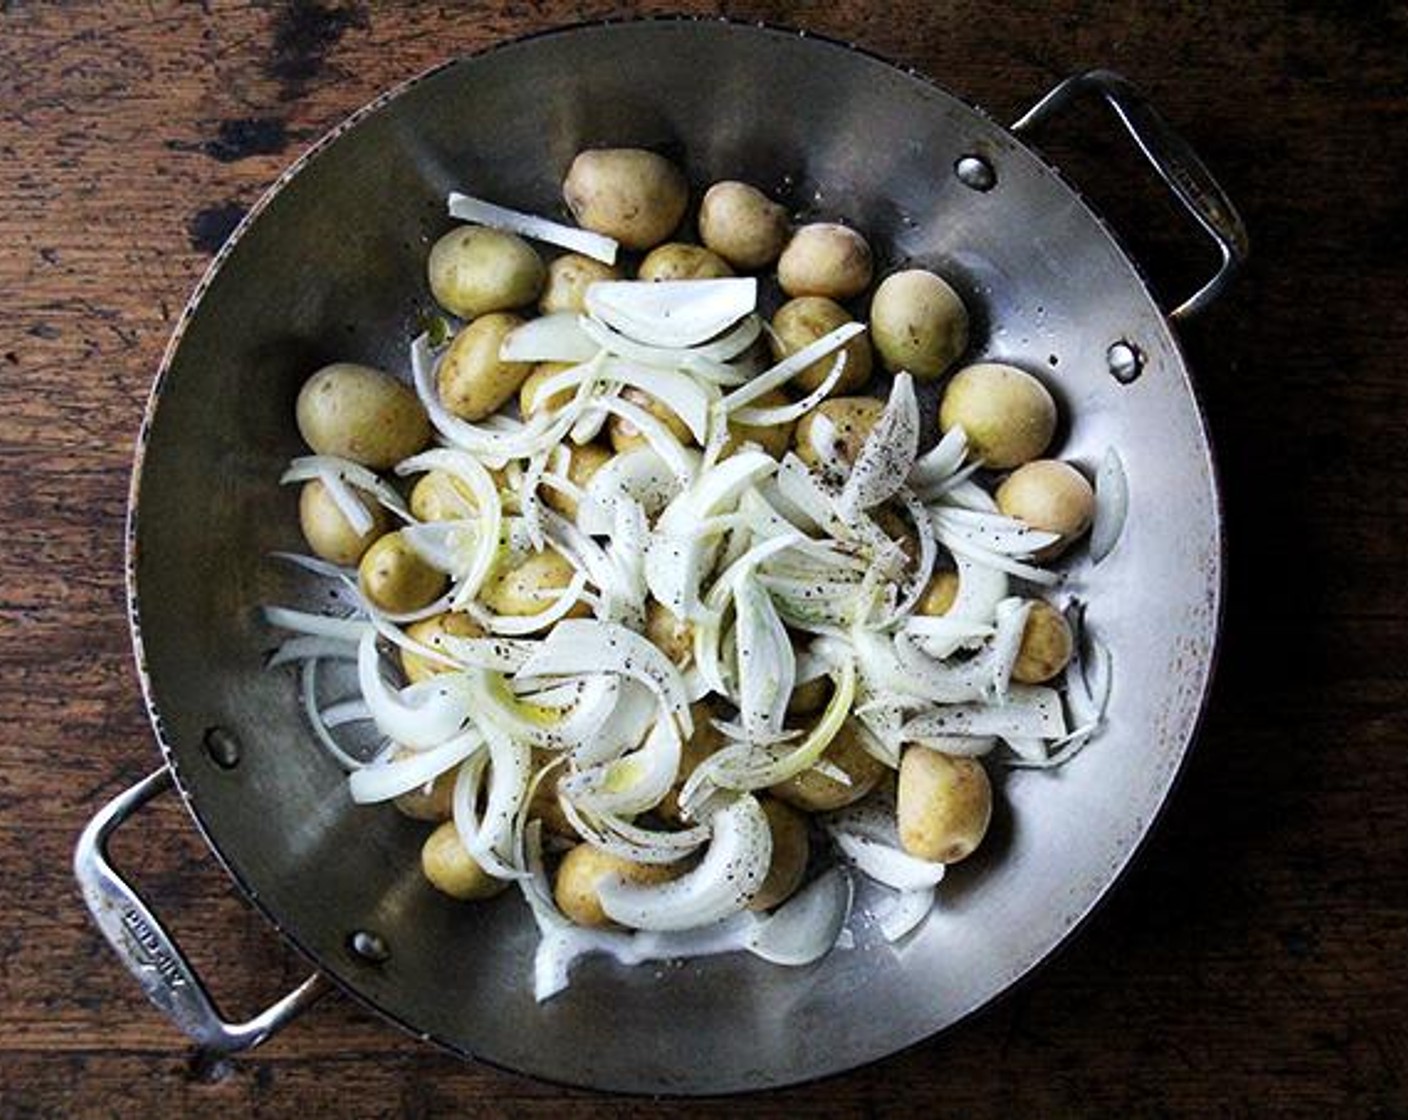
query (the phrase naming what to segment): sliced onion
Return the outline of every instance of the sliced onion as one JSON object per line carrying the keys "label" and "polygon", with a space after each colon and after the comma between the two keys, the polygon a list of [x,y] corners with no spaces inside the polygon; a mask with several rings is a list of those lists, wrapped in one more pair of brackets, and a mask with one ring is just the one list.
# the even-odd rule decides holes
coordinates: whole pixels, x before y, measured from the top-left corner
{"label": "sliced onion", "polygon": [[613,709],[595,735],[581,741],[572,751],[573,762],[581,767],[588,767],[615,758],[640,744],[656,721],[658,706],[654,693],[637,681],[624,677]]}
{"label": "sliced onion", "polygon": [[280,477],[280,484],[303,482],[321,479],[330,474],[355,487],[375,496],[380,503],[404,518],[409,519],[410,515],[402,498],[374,472],[366,467],[347,459],[324,455],[310,455],[293,459]]}
{"label": "sliced onion", "polygon": [[484,775],[490,760],[487,752],[479,751],[471,755],[461,764],[452,793],[452,818],[460,843],[486,873],[496,878],[509,880],[522,878],[525,874],[495,851],[491,842],[485,838],[485,832],[478,814],[478,806],[481,800]]}
{"label": "sliced onion", "polygon": [[843,521],[852,521],[859,512],[877,506],[893,497],[905,484],[913,467],[918,448],[919,416],[912,376],[901,371],[895,376],[888,403],[857,455],[837,503],[837,512]]}
{"label": "sliced onion", "polygon": [[[381,677],[375,632],[368,628],[359,644],[358,679],[363,697],[371,711],[378,730],[401,745],[413,749],[425,749],[439,745],[460,732],[470,717],[471,701],[462,676],[454,673],[440,674],[425,683],[433,687],[397,696]],[[413,703],[404,698],[409,694],[419,701]]]}
{"label": "sliced onion", "polygon": [[[502,361],[588,363],[596,356],[601,348],[579,325],[577,315],[569,312],[560,312],[540,316],[525,322],[508,333],[500,345],[499,356]],[[550,399],[551,394],[544,398],[541,390],[534,399]]]}
{"label": "sliced onion", "polygon": [[[913,739],[914,745],[953,757],[982,757],[988,754],[996,747],[998,740],[991,736],[943,735],[922,739]],[[1033,742],[1040,743],[1041,739],[1034,739]],[[1008,739],[1009,745],[1015,740]]]}
{"label": "sliced onion", "polygon": [[1017,519],[1000,514],[985,513],[964,509],[948,509],[938,507],[933,510],[932,517],[936,530],[963,538],[975,547],[1008,556],[1028,556],[1060,540],[1061,534],[1038,530]]}
{"label": "sliced onion", "polygon": [[618,245],[614,239],[598,233],[553,222],[538,216],[509,209],[457,192],[450,192],[447,201],[448,212],[453,218],[510,232],[577,252],[610,265],[615,263]]}
{"label": "sliced onion", "polygon": [[350,723],[371,721],[370,709],[359,697],[346,700],[331,704],[320,711],[319,716],[324,725],[330,729]]}
{"label": "sliced onion", "polygon": [[404,758],[360,769],[349,776],[349,789],[353,802],[367,804],[389,800],[422,787],[461,762],[484,744],[483,736],[476,730],[470,730],[432,749],[414,753]]}
{"label": "sliced onion", "polygon": [[682,744],[673,719],[666,717],[657,720],[641,749],[563,779],[560,786],[569,798],[598,813],[635,814],[654,807],[676,782],[680,765]]}
{"label": "sliced onion", "polygon": [[357,660],[357,642],[336,638],[305,635],[284,641],[266,663],[266,668],[274,668],[288,663],[307,660],[311,658],[342,660]]}
{"label": "sliced onion", "polygon": [[442,653],[449,656],[457,668],[477,668],[500,672],[515,672],[525,664],[538,647],[539,642],[506,638],[462,638],[442,633],[439,637]]}
{"label": "sliced onion", "polygon": [[[953,482],[943,487],[936,500],[945,507],[970,509],[975,511],[993,513],[999,512],[997,504],[989,493],[980,486],[966,478],[960,482]],[[975,471],[979,464],[974,464]]]}
{"label": "sliced onion", "polygon": [[582,572],[576,571],[567,586],[554,594],[552,602],[541,611],[525,615],[504,615],[493,612],[475,602],[468,602],[461,608],[486,630],[492,633],[512,637],[521,637],[543,631],[569,614],[583,597],[588,579]]}
{"label": "sliced onion", "polygon": [[681,482],[687,483],[692,479],[697,468],[697,460],[664,422],[634,403],[619,397],[603,397],[592,400],[593,409],[618,416],[635,427]]}
{"label": "sliced onion", "polygon": [[931,887],[926,889],[908,890],[896,892],[881,907],[877,907],[875,917],[881,933],[888,942],[895,943],[905,938],[920,925],[933,909],[937,892]]}
{"label": "sliced onion", "polygon": [[649,446],[643,446],[613,456],[596,471],[583,489],[578,505],[576,523],[581,530],[593,536],[610,534],[614,526],[616,505],[623,497],[639,503],[649,517],[654,519],[681,490],[680,481],[660,456]]}
{"label": "sliced onion", "polygon": [[724,397],[722,404],[725,411],[730,412],[749,404],[790,381],[809,366],[837,350],[866,329],[865,323],[848,322],[827,333],[759,374],[746,384]]}
{"label": "sliced onion", "polygon": [[939,862],[919,859],[897,848],[830,824],[828,829],[841,852],[848,857],[863,874],[897,890],[914,891],[930,889],[943,879],[946,865]]}
{"label": "sliced onion", "polygon": [[587,312],[625,335],[640,342],[662,347],[685,347],[697,345],[719,335],[754,310],[757,300],[757,280],[751,277],[719,279],[666,281],[601,281],[588,286],[585,299]]}
{"label": "sliced onion", "polygon": [[478,519],[458,519],[410,524],[400,531],[407,545],[425,563],[442,572],[458,577],[472,566],[478,547],[480,529]]}
{"label": "sliced onion", "polygon": [[968,443],[965,430],[958,424],[949,429],[932,449],[916,460],[909,479],[910,485],[917,490],[923,490],[946,481],[962,467],[967,451]]}
{"label": "sliced onion", "polygon": [[937,514],[934,518],[934,527],[937,538],[957,556],[965,557],[982,566],[995,568],[1031,582],[1046,586],[1053,586],[1061,582],[1061,575],[1031,565],[994,551],[974,545],[968,535],[955,532],[947,528],[945,524]]}
{"label": "sliced onion", "polygon": [[1122,532],[1128,513],[1128,482],[1121,455],[1111,446],[1106,451],[1097,472],[1094,489],[1095,499],[1094,514],[1090,542],[1090,554],[1095,565],[1101,563],[1114,548]]}
{"label": "sliced onion", "polygon": [[267,554],[270,558],[283,561],[293,566],[317,575],[347,584],[355,581],[356,571],[355,567],[343,567],[313,556],[274,549]]}
{"label": "sliced onion", "polygon": [[648,345],[629,338],[599,320],[583,315],[577,320],[582,333],[608,353],[650,366],[674,370],[683,370],[712,385],[738,385],[747,380],[746,374],[728,363],[726,359],[709,356],[709,352],[717,345],[721,354],[739,339],[747,338],[743,348],[751,344],[759,332],[757,316],[750,316],[716,344],[700,347],[666,348]]}
{"label": "sliced onion", "polygon": [[795,680],[795,655],[791,638],[767,593],[752,575],[744,575],[734,586],[737,633],[738,676],[741,719],[750,739],[759,741],[782,731]]}
{"label": "sliced onion", "polygon": [[850,912],[853,890],[850,878],[837,868],[831,868],[805,887],[756,927],[746,944],[750,952],[771,963],[794,967],[810,964],[824,956],[834,946]]}
{"label": "sliced onion", "polygon": [[459,577],[451,602],[457,609],[475,597],[492,570],[499,545],[502,520],[502,505],[497,486],[489,472],[473,455],[466,452],[440,448],[422,452],[398,464],[397,473],[401,475],[439,469],[462,483],[473,497],[477,516],[473,554],[467,569]]}
{"label": "sliced onion", "polygon": [[945,616],[954,619],[966,619],[982,623],[990,623],[995,620],[997,605],[1009,595],[1009,580],[1007,574],[1000,569],[980,563],[964,555],[955,555],[954,559],[959,585],[955,599]]}
{"label": "sliced onion", "polygon": [[356,758],[343,749],[322,721],[318,707],[317,694],[317,668],[320,660],[314,658],[303,661],[300,676],[300,693],[306,718],[318,741],[345,771],[356,771],[367,765],[364,760]]}
{"label": "sliced onion", "polygon": [[912,643],[930,657],[939,660],[949,657],[960,648],[991,637],[996,633],[993,626],[963,618],[956,618],[949,615],[939,616],[910,615],[905,621],[902,631]]}
{"label": "sliced onion", "polygon": [[1064,736],[1066,729],[1058,694],[1052,689],[1042,686],[1012,685],[1005,703],[998,705],[968,703],[943,706],[914,718],[902,729],[905,740],[920,740],[947,735],[998,736],[1005,739],[1014,736],[1034,736],[1051,739]]}
{"label": "sliced onion", "polygon": [[801,399],[786,405],[766,407],[737,407],[729,417],[737,423],[753,427],[778,426],[793,423],[814,410],[830,395],[843,375],[847,364],[848,356],[844,351],[837,355],[827,375],[817,387]]}
{"label": "sliced onion", "polygon": [[318,479],[344,519],[355,534],[360,537],[368,533],[374,526],[373,515],[366,505],[343,480],[339,473],[328,470],[318,471]]}

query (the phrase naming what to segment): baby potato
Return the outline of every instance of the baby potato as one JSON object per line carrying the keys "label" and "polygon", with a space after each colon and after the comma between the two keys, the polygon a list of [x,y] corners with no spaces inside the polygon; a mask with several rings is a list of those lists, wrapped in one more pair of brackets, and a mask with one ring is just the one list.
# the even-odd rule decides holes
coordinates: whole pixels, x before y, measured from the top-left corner
{"label": "baby potato", "polygon": [[709,249],[700,246],[676,242],[671,242],[653,249],[640,264],[637,274],[639,280],[660,281],[709,279],[730,277],[734,275],[733,270],[723,258]]}
{"label": "baby potato", "polygon": [[541,258],[529,243],[515,234],[482,226],[460,226],[439,238],[430,251],[427,268],[430,288],[437,302],[452,314],[467,319],[493,312],[513,310],[533,304],[543,290],[547,273]]}
{"label": "baby potato", "polygon": [[614,925],[602,908],[599,895],[599,884],[609,876],[618,876],[630,883],[649,885],[664,883],[678,876],[684,869],[677,864],[656,865],[635,863],[582,842],[568,851],[558,868],[554,888],[554,897],[559,910],[571,920],[581,925],[596,928]]}
{"label": "baby potato", "polygon": [[805,817],[795,809],[783,802],[771,797],[761,797],[760,803],[768,820],[772,839],[772,853],[770,866],[762,884],[746,908],[755,911],[769,910],[779,905],[793,894],[802,883],[810,853],[809,837]]}
{"label": "baby potato", "polygon": [[569,402],[576,391],[570,388],[558,390],[549,397],[539,400],[539,387],[553,375],[576,367],[575,363],[561,362],[541,362],[532,366],[532,370],[519,387],[519,407],[521,417],[526,420],[541,409],[559,408]]}
{"label": "baby potato", "polygon": [[409,500],[409,507],[413,515],[421,521],[461,520],[475,515],[477,505],[473,493],[457,478],[442,469],[434,469],[422,475],[412,489]]}
{"label": "baby potato", "polygon": [[303,440],[317,454],[339,456],[375,469],[386,469],[424,448],[431,438],[429,420],[414,391],[388,374],[362,365],[339,362],[321,368],[303,385],[296,402],[296,422]]}
{"label": "baby potato", "polygon": [[789,717],[812,715],[820,712],[828,702],[834,687],[830,678],[824,675],[795,686],[786,711]]}
{"label": "baby potato", "polygon": [[[663,422],[676,438],[687,446],[694,444],[692,433],[686,424],[667,406],[649,394],[633,387],[622,390],[621,397],[637,405]],[[608,424],[608,434],[613,449],[618,453],[649,445],[648,440],[631,422],[618,415],[612,414]]]}
{"label": "baby potato", "polygon": [[693,658],[693,626],[689,621],[679,618],[665,606],[652,598],[647,607],[645,636],[664,653],[673,663],[683,669]]}
{"label": "baby potato", "polygon": [[813,223],[799,227],[785,247],[778,262],[778,279],[783,292],[792,297],[808,295],[823,296],[842,301],[858,296],[870,285],[873,272],[871,248],[865,238],[854,229],[835,223]]}
{"label": "baby potato", "polygon": [[699,702],[691,706],[691,715],[694,729],[690,737],[683,742],[677,779],[671,788],[652,811],[664,821],[675,826],[683,826],[684,822],[679,806],[678,795],[686,780],[703,761],[726,745],[724,736],[710,721],[714,713],[707,703]]}
{"label": "baby potato", "polygon": [[[432,823],[447,821],[452,817],[452,797],[458,769],[453,767],[434,779],[427,788],[421,787],[394,798],[393,803],[397,810],[411,819]],[[393,754],[393,760],[404,759],[410,753],[398,748]]]}
{"label": "baby potato", "polygon": [[967,434],[971,454],[993,468],[1015,467],[1039,457],[1051,442],[1057,422],[1057,409],[1051,394],[1037,378],[1019,368],[999,363],[980,363],[960,369],[947,384],[940,404],[939,427],[945,432],[960,424]]}
{"label": "baby potato", "polygon": [[947,614],[956,599],[959,588],[959,578],[956,572],[945,570],[933,574],[916,606],[916,612],[922,615],[935,617]]}
{"label": "baby potato", "polygon": [[760,190],[748,184],[735,181],[722,181],[712,185],[702,198],[698,216],[700,238],[708,248],[736,268],[750,271],[763,269],[777,260],[786,242],[790,224],[787,208],[772,200]]}
{"label": "baby potato", "polygon": [[382,536],[365,553],[359,565],[359,585],[362,593],[374,606],[391,613],[403,613],[418,610],[428,605],[444,592],[448,581],[445,574],[430,566],[411,549],[400,530]]}
{"label": "baby potato", "polygon": [[[481,601],[490,610],[500,615],[522,617],[542,613],[554,605],[554,600],[543,593],[565,589],[576,573],[570,562],[558,551],[549,548],[533,554],[515,568],[497,572],[485,583],[480,594]],[[572,610],[570,617],[582,617],[588,613],[586,604],[578,603]]]}
{"label": "baby potato", "polygon": [[490,313],[477,318],[457,334],[443,358],[437,371],[438,392],[446,408],[460,418],[471,421],[481,420],[491,415],[516,393],[533,368],[531,363],[502,360],[499,350],[505,337],[524,321],[517,316],[505,313]]}
{"label": "baby potato", "polygon": [[771,794],[806,812],[821,812],[835,810],[860,800],[877,784],[885,770],[885,766],[865,749],[862,737],[869,734],[854,719],[848,718],[823,755],[824,760],[840,769],[850,777],[851,784],[847,785],[813,768],[806,770],[768,789]]}
{"label": "baby potato", "polygon": [[992,810],[992,794],[990,782],[981,764],[973,759],[952,757],[918,746],[910,746],[902,756],[897,787],[897,811],[899,838],[904,850],[917,858],[946,863],[959,862],[977,848],[986,833]]}
{"label": "baby potato", "polygon": [[380,504],[353,489],[354,495],[371,516],[372,526],[364,533],[358,534],[334,501],[321,481],[314,479],[304,484],[300,493],[299,510],[300,526],[311,551],[320,558],[339,565],[356,564],[373,542],[387,530],[389,517]]}
{"label": "baby potato", "polygon": [[898,512],[893,504],[887,503],[869,511],[873,521],[890,539],[898,543],[902,552],[910,563],[916,563],[920,553],[920,543],[914,527]]}
{"label": "baby potato", "polygon": [[665,241],[680,224],[688,204],[688,184],[683,174],[667,158],[643,149],[618,148],[581,151],[572,162],[563,185],[564,200],[581,227],[612,237],[627,249],[646,250]]}
{"label": "baby potato", "polygon": [[[802,296],[788,301],[779,308],[773,317],[769,345],[775,362],[783,360],[839,327],[854,320],[847,311],[832,299],[822,296]],[[852,339],[839,350],[845,355],[846,363],[841,375],[832,391],[832,395],[844,395],[862,387],[870,380],[872,369],[871,343],[863,332]],[[836,351],[802,369],[791,382],[809,394],[824,382],[837,358]]]}
{"label": "baby potato", "polygon": [[965,306],[955,290],[943,279],[928,270],[911,269],[892,274],[880,283],[872,299],[870,310],[870,331],[873,343],[886,369],[892,372],[907,370],[920,380],[933,380],[942,375],[968,346],[968,318]]}
{"label": "baby potato", "polygon": [[1037,529],[1061,534],[1061,539],[1036,554],[1039,559],[1046,559],[1059,554],[1090,527],[1094,511],[1094,494],[1091,485],[1076,467],[1059,460],[1033,460],[1018,468],[1001,483],[994,496],[1000,511],[1009,516],[1017,518]]}
{"label": "baby potato", "polygon": [[817,441],[826,440],[828,449],[848,462],[853,463],[885,408],[885,402],[873,397],[837,397],[826,400],[799,421],[794,435],[794,447],[799,458],[810,467],[816,467],[827,457],[818,454]]}
{"label": "baby potato", "polygon": [[464,847],[452,821],[446,821],[434,830],[424,843],[421,856],[422,870],[432,885],[447,895],[460,900],[482,900],[495,896],[508,886],[508,882],[491,877],[474,859]]}
{"label": "baby potato", "polygon": [[577,253],[566,253],[552,260],[547,267],[546,282],[538,303],[539,312],[545,315],[559,312],[584,313],[586,289],[594,282],[623,279],[623,273],[619,268]]}
{"label": "baby potato", "polygon": [[[728,425],[729,436],[719,458],[726,458],[733,454],[745,443],[753,443],[773,457],[780,460],[790,447],[796,422],[753,426],[729,418]],[[770,408],[785,406],[790,403],[790,399],[781,389],[775,389],[762,394],[749,407]]]}
{"label": "baby potato", "polygon": [[1073,655],[1074,641],[1070,626],[1062,614],[1044,600],[1035,600],[1032,605],[1024,630],[1018,656],[1011,675],[1015,681],[1027,684],[1040,684],[1052,679],[1065,668]]}
{"label": "baby potato", "polygon": [[[406,629],[407,636],[416,642],[435,650],[444,652],[444,636],[467,639],[483,637],[484,632],[470,616],[462,612],[448,611],[410,624]],[[399,660],[408,683],[417,683],[438,674],[450,671],[450,667],[402,647],[399,651]]]}
{"label": "baby potato", "polygon": [[[568,480],[583,489],[599,469],[614,456],[606,448],[594,443],[579,445],[570,445],[566,475]],[[545,484],[539,490],[546,505],[570,519],[575,520],[578,508],[577,498]]]}

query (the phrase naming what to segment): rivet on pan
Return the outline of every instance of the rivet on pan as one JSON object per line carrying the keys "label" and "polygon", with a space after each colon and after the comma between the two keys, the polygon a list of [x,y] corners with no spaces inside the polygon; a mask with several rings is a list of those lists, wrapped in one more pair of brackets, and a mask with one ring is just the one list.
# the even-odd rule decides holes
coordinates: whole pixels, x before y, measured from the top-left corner
{"label": "rivet on pan", "polygon": [[228,770],[237,766],[241,756],[241,745],[236,735],[221,727],[212,727],[206,731],[203,742],[207,754],[218,767]]}
{"label": "rivet on pan", "polygon": [[1129,384],[1136,380],[1142,372],[1144,364],[1144,356],[1136,346],[1124,339],[1112,344],[1107,351],[1107,365],[1110,373],[1120,384]]}
{"label": "rivet on pan", "polygon": [[349,948],[354,955],[371,964],[381,964],[390,958],[390,949],[382,937],[368,930],[357,930],[352,933],[348,940]]}
{"label": "rivet on pan", "polygon": [[992,189],[996,184],[996,174],[992,166],[985,158],[973,154],[959,158],[955,166],[955,172],[958,178],[963,184],[976,191],[985,192]]}

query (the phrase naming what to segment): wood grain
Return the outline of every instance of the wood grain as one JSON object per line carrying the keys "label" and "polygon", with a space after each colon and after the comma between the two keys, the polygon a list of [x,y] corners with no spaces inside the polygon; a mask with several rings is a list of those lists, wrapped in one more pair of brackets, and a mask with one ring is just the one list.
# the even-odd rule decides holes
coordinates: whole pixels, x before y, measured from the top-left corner
{"label": "wood grain", "polygon": [[[1205,396],[1226,488],[1232,571],[1225,645],[1205,734],[1163,824],[1112,902],[1038,978],[950,1035],[843,1078],[747,1101],[750,1115],[1121,1115],[1408,1115],[1403,1014],[1408,1008],[1408,676],[1399,645],[1408,635],[1408,475],[1396,465],[1408,438],[1408,304],[1403,288],[1408,212],[1400,181],[1408,156],[1408,18],[1401,5],[1253,2],[1158,5],[1057,0],[1042,6],[904,2],[895,4],[746,3],[726,11],[844,37],[925,71],[1008,119],[1063,74],[1099,63],[1134,76],[1215,168],[1252,228],[1256,257],[1235,293],[1183,336]],[[202,1065],[142,999],[84,916],[67,868],[74,836],[95,807],[155,764],[129,653],[120,573],[128,463],[146,392],[176,312],[215,249],[258,194],[306,144],[385,87],[447,57],[525,31],[624,9],[547,1],[499,6],[359,3],[0,4],[0,713],[0,877],[10,918],[0,932],[0,1116],[378,1116],[733,1115],[739,1102],[651,1103],[570,1092],[447,1058],[404,1038],[345,1000],[333,998],[257,1053],[221,1069]],[[216,870],[181,809],[166,803],[144,817],[120,851],[233,1011],[253,1009],[298,980],[301,970]],[[1091,113],[1045,144],[1106,212],[1169,292],[1179,292],[1207,266],[1102,118]]]}

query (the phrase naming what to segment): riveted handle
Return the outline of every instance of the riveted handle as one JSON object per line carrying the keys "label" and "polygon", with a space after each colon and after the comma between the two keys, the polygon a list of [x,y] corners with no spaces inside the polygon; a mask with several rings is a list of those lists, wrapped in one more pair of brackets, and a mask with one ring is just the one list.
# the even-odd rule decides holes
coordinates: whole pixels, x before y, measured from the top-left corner
{"label": "riveted handle", "polygon": [[1170,313],[1171,320],[1185,321],[1207,308],[1219,296],[1248,257],[1249,246],[1246,228],[1229,198],[1188,143],[1170,127],[1135,85],[1119,74],[1106,70],[1094,70],[1068,78],[1057,85],[1011,126],[1013,133],[1024,134],[1050,120],[1077,97],[1091,93],[1101,96],[1122,123],[1135,143],[1157,174],[1217,245],[1222,259],[1214,277]]}
{"label": "riveted handle", "polygon": [[202,1048],[216,1054],[230,1054],[255,1047],[292,1020],[328,990],[328,982],[317,972],[269,1008],[243,1023],[226,1022],[180,948],[137,892],[111,865],[106,846],[111,835],[140,808],[173,785],[170,771],[164,767],[115,797],[94,816],[81,834],[74,854],[74,871],[92,917],[116,953],[141,984],[148,998]]}

